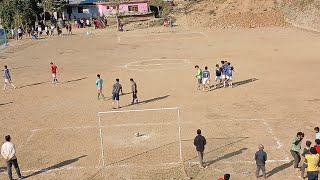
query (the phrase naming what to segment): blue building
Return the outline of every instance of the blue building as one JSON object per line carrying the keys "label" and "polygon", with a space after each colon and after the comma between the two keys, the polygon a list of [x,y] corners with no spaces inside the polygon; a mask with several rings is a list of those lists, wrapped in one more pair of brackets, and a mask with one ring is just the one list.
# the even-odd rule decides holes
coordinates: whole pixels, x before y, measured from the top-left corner
{"label": "blue building", "polygon": [[68,0],[67,3],[67,4],[64,8],[63,14],[63,18],[66,19],[71,20],[80,18],[80,19],[84,18],[87,19],[91,17],[96,17],[101,16],[96,5],[94,3],[98,2],[98,0]]}

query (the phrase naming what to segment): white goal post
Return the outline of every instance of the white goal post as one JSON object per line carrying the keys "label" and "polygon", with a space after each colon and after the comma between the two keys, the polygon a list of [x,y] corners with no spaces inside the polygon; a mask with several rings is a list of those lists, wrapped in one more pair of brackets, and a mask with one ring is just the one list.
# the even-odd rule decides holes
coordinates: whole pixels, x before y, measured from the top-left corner
{"label": "white goal post", "polygon": [[101,116],[102,114],[121,113],[139,112],[154,111],[172,110],[176,110],[177,112],[177,116],[178,122],[177,120],[178,130],[179,148],[179,157],[181,162],[183,162],[182,154],[182,150],[181,131],[181,127],[180,112],[180,108],[178,107],[174,107],[170,108],[156,108],[150,109],[132,110],[118,110],[102,112],[98,112],[98,124],[100,132],[100,146],[102,165],[104,168],[105,164],[104,152],[103,133],[103,127],[101,124]]}

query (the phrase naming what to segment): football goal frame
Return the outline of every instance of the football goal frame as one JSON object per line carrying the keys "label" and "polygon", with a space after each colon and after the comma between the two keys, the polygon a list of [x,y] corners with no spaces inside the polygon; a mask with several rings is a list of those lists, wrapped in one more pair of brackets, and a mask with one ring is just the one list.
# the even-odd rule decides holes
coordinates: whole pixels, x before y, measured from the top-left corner
{"label": "football goal frame", "polygon": [[182,153],[182,149],[181,130],[181,125],[180,112],[180,108],[178,107],[173,107],[171,108],[156,108],[150,109],[132,110],[117,110],[102,112],[98,112],[98,123],[100,135],[100,147],[102,166],[105,167],[106,165],[106,164],[104,156],[105,152],[104,150],[103,133],[103,127],[101,124],[101,115],[105,115],[115,113],[131,113],[138,112],[157,111],[166,111],[168,110],[175,111],[173,110],[177,111],[177,122],[179,145],[179,158],[181,162],[183,162]]}

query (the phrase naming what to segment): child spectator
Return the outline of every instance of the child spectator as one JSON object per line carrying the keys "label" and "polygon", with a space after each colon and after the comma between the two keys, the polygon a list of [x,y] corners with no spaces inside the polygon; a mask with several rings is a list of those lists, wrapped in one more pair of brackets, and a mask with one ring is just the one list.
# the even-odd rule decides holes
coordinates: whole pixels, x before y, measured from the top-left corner
{"label": "child spectator", "polygon": [[[302,156],[304,159],[305,157],[306,154],[310,154],[310,148],[312,143],[310,142],[312,141],[306,141],[306,146],[303,151]],[[303,162],[303,164],[301,168],[301,176],[297,176],[301,179],[302,179],[304,178],[305,170],[307,167],[307,162],[306,158]]]}

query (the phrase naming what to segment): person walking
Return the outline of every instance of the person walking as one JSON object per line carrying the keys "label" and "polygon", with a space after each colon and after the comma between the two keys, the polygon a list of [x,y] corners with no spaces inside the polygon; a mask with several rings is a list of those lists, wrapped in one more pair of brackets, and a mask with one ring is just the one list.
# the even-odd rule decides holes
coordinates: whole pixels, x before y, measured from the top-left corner
{"label": "person walking", "polygon": [[103,95],[102,88],[103,81],[100,77],[100,74],[97,74],[96,87],[97,85],[98,93],[98,99],[99,101],[101,95],[104,100],[105,100],[105,96]]}
{"label": "person walking", "polygon": [[308,154],[310,154],[310,148],[312,143],[310,142],[312,141],[306,141],[306,146],[303,151],[302,156],[304,159],[303,164],[301,168],[301,175],[297,177],[301,178],[299,179],[304,179],[305,170],[307,167],[307,160],[305,159],[305,155]]}
{"label": "person walking", "polygon": [[230,180],[230,174],[224,174],[224,177],[223,178],[219,178],[216,180]]}
{"label": "person walking", "polygon": [[197,135],[194,140],[194,145],[196,146],[196,150],[198,155],[199,161],[199,167],[202,168],[206,168],[203,165],[204,151],[206,143],[206,141],[205,137],[201,135],[201,131],[199,128],[197,131]]}
{"label": "person walking", "polygon": [[54,84],[58,84],[57,73],[57,66],[53,64],[53,62],[50,63],[51,67],[52,76],[53,78],[52,83]]}
{"label": "person walking", "polygon": [[263,177],[264,179],[268,178],[266,176],[266,171],[265,167],[267,159],[267,154],[264,150],[264,146],[261,144],[259,145],[259,149],[255,154],[256,168],[256,178],[259,178],[260,169],[262,171]]}
{"label": "person walking", "polygon": [[117,104],[117,108],[120,108],[119,104],[120,96],[120,92],[123,93],[122,91],[122,87],[120,83],[119,84],[119,80],[117,77],[116,82],[113,86],[112,94],[112,98],[113,102],[112,103],[113,109],[115,109],[115,104]]}
{"label": "person walking", "polygon": [[195,68],[197,71],[197,75],[196,75],[198,86],[198,90],[200,90],[202,85],[202,70],[198,67],[200,66],[196,65]]}
{"label": "person walking", "polygon": [[4,76],[5,80],[3,81],[5,81],[3,90],[6,90],[7,84],[9,84],[15,89],[17,88],[15,86],[12,82],[12,81],[9,70],[6,64],[4,67],[4,71],[3,69],[4,73]]}
{"label": "person walking", "polygon": [[130,79],[131,85],[131,89],[133,96],[132,104],[136,103],[137,104],[138,104],[137,91],[137,87],[136,83],[133,79],[133,78]]}
{"label": "person walking", "polygon": [[17,158],[15,154],[16,153],[15,146],[11,141],[11,139],[10,135],[6,135],[5,138],[6,142],[2,145],[1,152],[1,154],[5,160],[7,164],[7,168],[8,174],[10,180],[13,180],[12,173],[12,165],[13,165],[19,178],[19,180],[23,179],[22,175],[21,175],[18,163]]}
{"label": "person walking", "polygon": [[319,155],[314,147],[311,147],[310,150],[310,154],[306,154],[305,157],[307,161],[307,170],[308,180],[318,180],[319,172],[319,162],[320,160]]}
{"label": "person walking", "polygon": [[297,170],[299,170],[299,167],[298,167],[301,160],[300,152],[301,148],[301,142],[304,137],[304,133],[300,132],[298,132],[296,136],[292,142],[292,146],[290,151],[294,159],[294,168]]}

